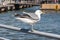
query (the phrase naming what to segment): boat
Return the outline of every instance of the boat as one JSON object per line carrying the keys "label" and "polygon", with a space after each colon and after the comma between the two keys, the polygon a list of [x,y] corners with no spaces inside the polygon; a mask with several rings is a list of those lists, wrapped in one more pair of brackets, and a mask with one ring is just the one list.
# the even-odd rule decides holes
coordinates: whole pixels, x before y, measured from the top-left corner
{"label": "boat", "polygon": [[47,1],[42,1],[41,9],[48,10],[60,10],[60,3],[59,5],[60,1],[58,0],[45,0]]}

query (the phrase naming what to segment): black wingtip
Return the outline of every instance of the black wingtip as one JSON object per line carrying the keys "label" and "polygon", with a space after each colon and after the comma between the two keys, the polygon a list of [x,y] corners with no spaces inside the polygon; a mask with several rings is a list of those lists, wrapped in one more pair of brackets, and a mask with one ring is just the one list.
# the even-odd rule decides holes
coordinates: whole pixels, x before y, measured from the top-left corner
{"label": "black wingtip", "polygon": [[14,17],[15,16],[16,17],[20,15],[16,13],[15,13]]}

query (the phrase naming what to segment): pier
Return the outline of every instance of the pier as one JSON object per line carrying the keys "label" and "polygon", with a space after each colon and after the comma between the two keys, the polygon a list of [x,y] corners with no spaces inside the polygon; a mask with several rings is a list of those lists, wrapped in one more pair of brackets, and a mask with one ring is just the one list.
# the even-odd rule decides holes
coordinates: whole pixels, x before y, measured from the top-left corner
{"label": "pier", "polygon": [[38,4],[38,2],[39,0],[38,1],[36,0],[32,1],[34,0],[29,1],[31,0],[24,1],[20,0],[21,1],[15,0],[16,1],[10,0],[9,1],[7,0],[3,1],[1,0],[0,6],[1,4],[0,8],[0,12],[2,12],[14,10],[18,10],[22,8],[27,8],[35,6],[39,6],[41,4]]}
{"label": "pier", "polygon": [[4,12],[14,10],[20,10],[22,8],[27,8],[35,6],[40,6],[41,8],[41,10],[53,10],[57,11],[60,10],[60,1],[58,0],[7,0],[3,1],[1,0],[0,6],[1,4],[0,8],[0,12]]}
{"label": "pier", "polygon": [[[12,11],[13,10],[18,10],[22,8],[27,8],[31,7],[36,6],[36,4],[30,4],[26,3],[28,4],[11,4],[7,5],[3,6],[5,5],[0,6],[0,12]],[[37,5],[37,6],[38,6],[39,5]]]}

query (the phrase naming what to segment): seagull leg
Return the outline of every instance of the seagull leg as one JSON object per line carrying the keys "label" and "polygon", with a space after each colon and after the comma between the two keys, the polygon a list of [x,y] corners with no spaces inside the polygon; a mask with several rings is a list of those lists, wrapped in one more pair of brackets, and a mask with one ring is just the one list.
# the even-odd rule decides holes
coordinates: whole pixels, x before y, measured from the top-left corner
{"label": "seagull leg", "polygon": [[31,33],[32,31],[33,33],[34,28],[33,30],[33,24],[29,24],[32,26],[29,28]]}
{"label": "seagull leg", "polygon": [[32,23],[31,32],[33,32],[34,28],[33,30],[33,25]]}
{"label": "seagull leg", "polygon": [[31,30],[33,30],[33,26],[32,24]]}

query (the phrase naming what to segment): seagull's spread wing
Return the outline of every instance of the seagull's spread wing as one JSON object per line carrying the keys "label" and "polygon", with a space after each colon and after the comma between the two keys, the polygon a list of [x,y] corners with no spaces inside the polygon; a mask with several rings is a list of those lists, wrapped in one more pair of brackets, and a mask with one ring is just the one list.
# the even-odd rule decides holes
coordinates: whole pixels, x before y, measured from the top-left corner
{"label": "seagull's spread wing", "polygon": [[15,17],[26,18],[31,17],[29,15],[25,14],[15,14]]}
{"label": "seagull's spread wing", "polygon": [[39,20],[37,19],[39,19],[38,16],[34,13],[32,13],[22,12],[27,15],[33,19]]}
{"label": "seagull's spread wing", "polygon": [[23,12],[23,14],[16,14],[15,17],[25,18],[29,19],[38,20],[39,19],[37,15],[33,13],[29,13]]}

